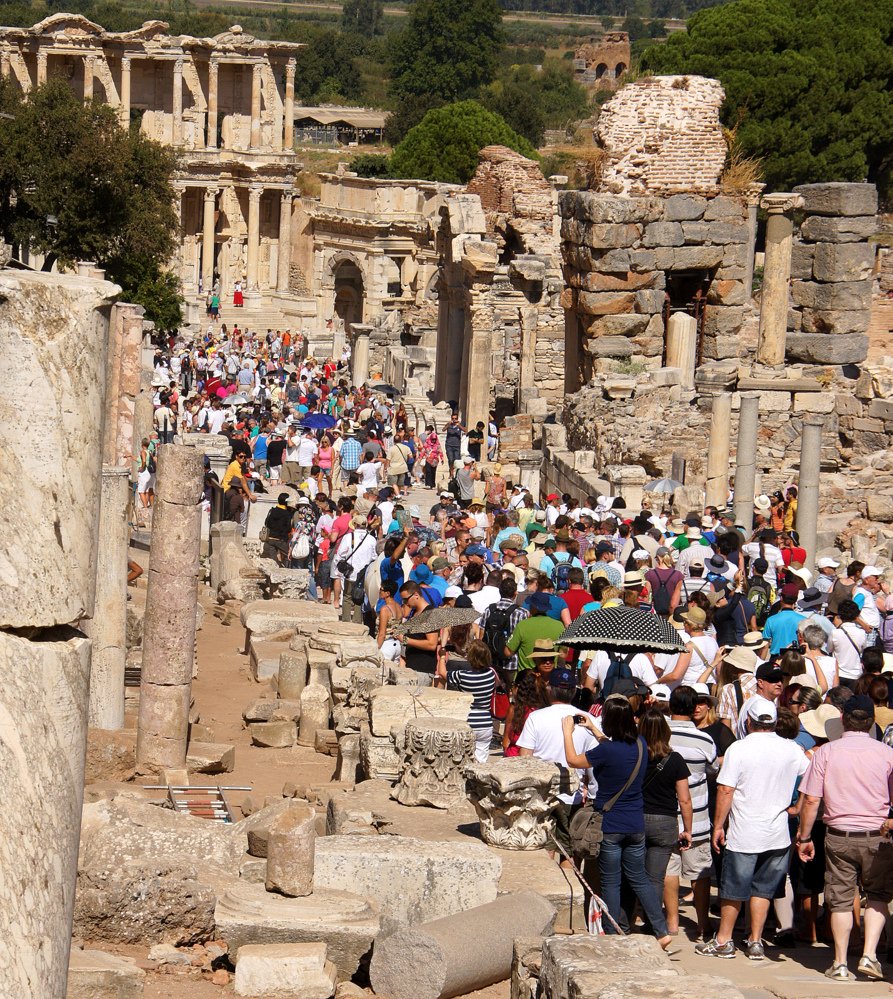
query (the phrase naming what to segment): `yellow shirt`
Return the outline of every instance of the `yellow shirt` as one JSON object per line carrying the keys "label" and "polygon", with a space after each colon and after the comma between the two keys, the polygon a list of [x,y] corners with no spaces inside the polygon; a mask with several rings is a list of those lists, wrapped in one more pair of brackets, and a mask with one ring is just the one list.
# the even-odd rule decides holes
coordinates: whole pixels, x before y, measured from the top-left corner
{"label": "yellow shirt", "polygon": [[233,459],[228,466],[224,475],[221,485],[224,491],[230,487],[230,484],[233,477],[243,478],[243,474],[242,469],[237,459]]}

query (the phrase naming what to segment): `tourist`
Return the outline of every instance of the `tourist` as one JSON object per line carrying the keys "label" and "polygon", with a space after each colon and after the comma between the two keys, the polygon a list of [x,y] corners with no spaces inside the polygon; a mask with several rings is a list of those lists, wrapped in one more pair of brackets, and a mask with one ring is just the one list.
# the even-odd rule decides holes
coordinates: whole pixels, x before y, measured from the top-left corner
{"label": "tourist", "polygon": [[438,467],[443,457],[443,453],[439,438],[433,425],[429,425],[426,429],[426,436],[422,444],[422,456],[424,460],[424,483],[427,488],[435,489],[435,483]]}
{"label": "tourist", "polygon": [[362,581],[366,569],[376,556],[376,537],[368,528],[367,518],[358,514],[350,519],[350,530],[342,537],[336,549],[333,563],[335,571],[332,575],[341,582],[342,611],[341,617],[344,622],[362,623],[364,597],[354,591],[358,588],[354,585]]}
{"label": "tourist", "polygon": [[269,510],[264,522],[264,535],[261,539],[263,543],[262,557],[274,559],[281,567],[288,564],[289,556],[289,542],[295,510],[290,506],[291,494],[282,491],[277,498],[277,504]]}
{"label": "tourist", "polygon": [[475,736],[475,760],[481,764],[488,761],[493,734],[493,718],[491,712],[491,700],[497,684],[497,676],[493,669],[491,653],[486,644],[479,640],[473,640],[465,649],[465,663],[451,660],[447,662],[446,685],[448,689],[472,694],[473,698],[467,721]]}
{"label": "tourist", "polygon": [[[481,637],[490,650],[494,667],[506,688],[510,687],[519,668],[518,657],[514,651],[506,652],[509,642],[519,624],[530,616],[529,608],[521,607],[516,603],[517,585],[513,577],[501,575],[497,587],[497,600],[484,606],[478,625]],[[474,579],[483,574],[483,567],[472,564],[466,568],[465,575]],[[480,609],[480,604],[474,600],[483,590],[470,594],[469,598],[476,609]],[[488,586],[484,589],[494,589],[488,579]]]}
{"label": "tourist", "polygon": [[[506,642],[504,654],[507,659],[517,655],[518,670],[533,669],[536,664],[528,658],[533,649],[537,639],[547,639],[555,641],[563,634],[565,627],[560,621],[556,621],[548,616],[549,602],[545,594],[538,592],[531,595],[529,607],[529,616],[518,620]],[[499,590],[502,594],[502,585]]]}
{"label": "tourist", "polygon": [[550,702],[548,687],[539,682],[538,671],[529,670],[521,673],[515,686],[504,725],[504,732],[502,741],[504,757],[508,758],[520,755],[517,743],[529,715],[534,711],[547,706]]}
{"label": "tourist", "polygon": [[863,672],[861,657],[867,643],[866,631],[859,623],[864,612],[853,599],[841,600],[833,619],[834,627],[830,637],[830,649],[837,664],[840,685],[852,688]]}
{"label": "tourist", "polygon": [[805,617],[794,609],[799,597],[799,589],[797,585],[788,582],[779,590],[780,609],[769,617],[763,629],[763,633],[770,643],[769,654],[776,655],[796,642],[798,627]]}
{"label": "tourist", "polygon": [[808,761],[800,746],[775,734],[778,716],[776,704],[756,694],[747,703],[743,713],[746,719],[746,737],[728,747],[717,780],[718,797],[712,841],[715,852],[725,847],[720,885],[720,925],[714,937],[696,945],[695,950],[699,955],[729,958],[736,954],[732,933],[743,903],[748,902],[749,932],[745,942],[745,953],[749,959],[759,961],[765,958],[762,934],[771,902],[778,894],[787,873],[791,842],[787,819],[797,779],[807,770]]}
{"label": "tourist", "polygon": [[[404,660],[407,668],[434,676],[437,668],[437,652],[439,637],[438,631],[413,633],[410,629],[404,639]],[[399,589],[402,604],[404,620],[408,620],[422,613],[432,606],[424,596],[420,585],[412,580],[406,580]]]}
{"label": "tourist", "polygon": [[652,602],[655,612],[665,618],[671,616],[680,603],[682,590],[683,574],[674,565],[672,554],[668,548],[662,547],[656,551],[654,567],[645,572],[644,576],[651,589]]}
{"label": "tourist", "polygon": [[818,560],[816,564],[817,570],[817,575],[815,581],[815,587],[821,592],[825,594],[830,594],[834,588],[840,563],[834,559],[826,556]]}

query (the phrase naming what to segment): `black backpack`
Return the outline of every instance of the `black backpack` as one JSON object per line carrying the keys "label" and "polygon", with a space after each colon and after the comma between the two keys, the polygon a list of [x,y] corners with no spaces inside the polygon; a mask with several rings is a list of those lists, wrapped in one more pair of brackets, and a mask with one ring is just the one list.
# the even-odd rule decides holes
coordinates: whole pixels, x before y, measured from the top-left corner
{"label": "black backpack", "polygon": [[487,645],[496,661],[505,661],[505,654],[504,650],[512,633],[511,616],[513,608],[500,608],[494,605],[490,608],[483,634],[483,641]]}
{"label": "black backpack", "polygon": [[617,682],[623,679],[632,679],[632,674],[630,664],[632,658],[635,653],[631,653],[622,657],[616,658],[612,656],[610,662],[600,694],[600,699],[602,702],[610,696]]}
{"label": "black backpack", "polygon": [[652,605],[655,612],[659,615],[666,617],[670,614],[670,604],[672,595],[667,585],[668,581],[676,571],[675,569],[667,569],[662,571],[666,573],[665,577],[661,575],[662,570],[658,569],[653,570],[658,582],[657,588],[653,589],[652,594]]}

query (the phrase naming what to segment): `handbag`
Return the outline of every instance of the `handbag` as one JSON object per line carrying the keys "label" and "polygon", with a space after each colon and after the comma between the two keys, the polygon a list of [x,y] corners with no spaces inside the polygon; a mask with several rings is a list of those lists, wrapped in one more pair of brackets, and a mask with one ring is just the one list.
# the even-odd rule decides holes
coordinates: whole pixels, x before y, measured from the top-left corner
{"label": "handbag", "polygon": [[355,546],[347,558],[339,559],[336,563],[336,568],[341,575],[348,579],[354,569],[350,560],[363,542],[363,538]]}
{"label": "handbag", "polygon": [[266,543],[270,538],[269,531],[268,527],[265,525],[260,528],[259,534],[259,541]]}
{"label": "handbag", "polygon": [[495,670],[491,670],[496,678],[496,684],[491,696],[490,711],[493,718],[497,720],[504,720],[508,714],[510,703],[510,699],[505,687],[501,682]]}
{"label": "handbag", "polygon": [[620,798],[630,787],[639,773],[643,759],[642,737],[637,739],[637,761],[629,777],[620,790],[603,805],[601,810],[596,810],[594,806],[580,809],[571,820],[569,830],[572,851],[577,857],[598,858],[603,837],[602,827],[604,814],[611,810]]}

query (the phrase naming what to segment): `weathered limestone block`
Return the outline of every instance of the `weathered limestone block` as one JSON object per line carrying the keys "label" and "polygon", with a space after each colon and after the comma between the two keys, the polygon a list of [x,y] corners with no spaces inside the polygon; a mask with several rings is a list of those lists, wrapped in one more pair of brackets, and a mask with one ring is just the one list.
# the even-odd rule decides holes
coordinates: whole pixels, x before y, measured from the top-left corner
{"label": "weathered limestone block", "polygon": [[868,352],[868,337],[861,333],[844,334],[808,333],[788,333],[786,340],[786,356],[789,361],[824,364],[857,364],[864,361]]}
{"label": "weathered limestone block", "polygon": [[684,242],[682,225],[677,222],[665,221],[667,222],[654,222],[645,227],[642,237],[642,245],[648,248],[661,247],[682,246]]}
{"label": "weathered limestone block", "polygon": [[337,972],[335,965],[326,960],[326,945],[318,943],[292,943],[288,944],[270,944],[244,945],[240,949],[236,966],[234,989],[236,995],[251,997],[287,997],[291,999],[329,999],[334,994]]}
{"label": "weathered limestone block", "polygon": [[615,292],[593,293],[581,291],[577,295],[577,307],[583,314],[597,316],[624,313],[631,311],[634,305],[634,295],[629,293]]}
{"label": "weathered limestone block", "polygon": [[496,759],[486,764],[473,764],[465,768],[468,795],[479,817],[482,840],[490,846],[514,850],[535,850],[551,844],[550,834],[554,828],[553,810],[557,802],[560,774],[556,765],[531,758]]}
{"label": "weathered limestone block", "polygon": [[641,973],[626,974],[622,977],[612,974],[608,968],[601,971],[578,975],[572,982],[568,999],[625,999],[631,995],[639,999],[715,999],[718,995],[732,999],[744,999],[744,994],[728,979],[706,975],[681,975],[675,972]]}
{"label": "weathered limestone block", "polygon": [[140,999],[144,992],[145,972],[137,966],[134,958],[121,957],[96,950],[82,950],[75,948],[71,953],[68,970],[66,999]]}
{"label": "weathered limestone block", "polygon": [[298,700],[306,684],[308,667],[308,660],[305,647],[295,651],[291,646],[289,651],[280,653],[279,666],[277,677],[277,692],[281,698],[291,700]]}
{"label": "weathered limestone block", "polygon": [[[647,213],[648,202],[643,199],[634,199],[586,191],[564,191],[559,194],[559,212],[563,218],[576,218],[595,223],[624,223],[638,221],[643,217],[643,207]],[[652,221],[660,211],[657,207],[647,220]]]}
{"label": "weathered limestone block", "polygon": [[316,812],[310,807],[293,806],[281,814],[270,824],[267,845],[267,860],[266,889],[291,897],[309,896],[313,889],[314,855],[316,835]]}
{"label": "weathered limestone block", "polygon": [[308,601],[278,598],[251,602],[244,605],[240,613],[241,624],[250,633],[260,638],[288,630],[295,630],[302,625],[310,622],[333,621],[337,616],[335,609],[329,605],[315,604]]}
{"label": "weathered limestone block", "polygon": [[492,901],[496,898],[502,863],[496,855],[480,842],[441,842],[389,835],[375,837],[340,835],[319,837],[316,842],[314,882],[314,895],[321,890],[352,891],[372,900],[382,915],[395,924],[415,924],[465,910]]}
{"label": "weathered limestone block", "polygon": [[680,194],[673,195],[666,199],[664,217],[668,222],[697,220],[703,217],[708,206],[707,199],[696,195]]}
{"label": "weathered limestone block", "polygon": [[85,773],[85,783],[89,784],[99,781],[126,781],[132,778],[135,772],[135,748],[136,734],[135,730],[124,730],[112,731],[88,728]]}
{"label": "weathered limestone block", "polygon": [[387,686],[372,691],[369,697],[371,734],[381,737],[388,736],[394,726],[402,728],[409,720],[434,717],[451,719],[462,722],[466,721],[472,700],[471,695],[458,692],[432,688],[413,689],[405,687]]}
{"label": "weathered limestone block", "polygon": [[[4,751],[0,759],[0,775],[8,801],[0,813],[0,846],[3,876],[0,880],[0,994],[12,996],[61,996],[67,974],[75,887],[86,748],[90,642],[74,629],[61,627],[40,631],[38,641],[0,630],[0,671],[3,677],[0,705]],[[28,581],[21,592],[6,586],[4,595],[5,609],[12,616],[28,612],[28,590],[37,583]],[[15,529],[6,524],[6,540],[29,534],[32,515],[24,512]],[[50,597],[47,618],[84,598],[85,590],[69,599]],[[54,517],[44,495],[39,521]],[[17,490],[21,484],[10,466],[8,477]],[[79,495],[68,500],[80,507],[85,499]],[[48,351],[54,338],[43,332]],[[18,571],[10,566],[7,583]],[[16,545],[6,544],[6,553],[16,550]]]}
{"label": "weathered limestone block", "polygon": [[319,684],[312,683],[307,685],[301,693],[301,713],[298,743],[303,746],[315,746],[316,732],[321,729],[328,729],[331,713],[331,709],[329,692]]}
{"label": "weathered limestone block", "polygon": [[870,302],[871,288],[870,280],[840,281],[832,283],[820,284],[816,282],[804,282],[796,281],[792,283],[791,292],[794,303],[815,310],[828,310],[849,311],[865,309]]}
{"label": "weathered limestone block", "polygon": [[[794,240],[792,244],[791,265],[791,278],[795,280],[804,280],[808,281],[813,279],[813,268],[816,248],[816,244],[807,244]],[[831,244],[817,244],[825,247]]]}
{"label": "weathered limestone block", "polygon": [[229,773],[233,771],[235,764],[235,746],[228,744],[190,741],[187,748],[186,761],[186,766],[189,771],[194,773],[213,774]]}
{"label": "weathered limestone block", "polygon": [[237,963],[240,947],[254,944],[321,943],[327,944],[327,955],[336,967],[339,980],[348,980],[355,974],[361,960],[368,952],[380,929],[378,913],[368,899],[348,892],[330,890],[317,886],[310,896],[299,898],[290,898],[267,892],[262,884],[238,883],[223,894],[215,908],[215,922],[219,935],[227,944]]}
{"label": "weathered limestone block", "polygon": [[804,210],[809,215],[846,216],[846,217],[871,216],[877,213],[878,204],[877,189],[873,184],[832,182],[800,185],[794,188],[794,193],[802,196],[804,200]]}
{"label": "weathered limestone block", "polygon": [[873,215],[868,216],[833,218],[817,216],[811,216],[805,219],[800,229],[801,239],[808,242],[852,243],[868,240],[877,230],[877,218]]}
{"label": "weathered limestone block", "polygon": [[286,568],[278,567],[269,572],[268,577],[271,597],[298,600],[306,600],[309,586],[309,570],[297,568]]}
{"label": "weathered limestone block", "polygon": [[391,795],[403,805],[430,805],[437,808],[449,808],[465,799],[464,767],[474,759],[475,740],[474,734],[466,722],[435,718],[409,720],[396,739],[397,750],[402,754],[403,762],[399,783]]}
{"label": "weathered limestone block", "polygon": [[376,943],[370,968],[370,977],[374,991],[391,999],[450,999],[455,996],[468,994],[508,978],[511,973],[515,937],[550,933],[556,912],[551,903],[533,891],[502,896],[494,902],[419,926],[402,929]]}
{"label": "weathered limestone block", "polygon": [[863,281],[871,276],[873,269],[876,249],[871,244],[855,243],[837,244],[831,243],[818,243],[814,247],[813,277],[819,282],[846,282]]}
{"label": "weathered limestone block", "polygon": [[516,937],[513,944],[513,954],[511,976],[511,988],[510,999],[537,999],[538,985],[542,961],[542,949],[543,937],[539,936],[532,937]]}
{"label": "weathered limestone block", "polygon": [[871,313],[869,308],[845,311],[804,308],[801,313],[801,327],[803,333],[834,334],[863,334],[868,330],[871,319]]}
{"label": "weathered limestone block", "polygon": [[626,248],[635,245],[642,236],[642,226],[634,224],[581,224],[580,242],[595,249]]}
{"label": "weathered limestone block", "polygon": [[358,770],[360,763],[360,735],[356,733],[341,733],[338,739],[338,751],[336,773],[335,780],[344,783],[356,783]]}
{"label": "weathered limestone block", "polygon": [[587,973],[606,971],[620,982],[627,976],[638,974],[663,975],[675,975],[675,969],[655,938],[645,936],[595,936],[587,934],[570,936],[559,935],[547,937],[543,943],[540,983],[541,992],[545,999],[566,999],[577,994],[575,981]]}
{"label": "weathered limestone block", "polygon": [[621,336],[601,336],[587,341],[584,345],[584,349],[594,357],[615,358],[631,358],[635,351],[634,341]]}
{"label": "weathered limestone block", "polygon": [[266,722],[256,722],[248,725],[253,744],[269,748],[288,748],[295,745],[297,731],[295,722],[287,720],[270,721]]}
{"label": "weathered limestone block", "polygon": [[[96,534],[99,512],[103,406],[106,379],[108,314],[105,308],[119,289],[111,283],[74,276],[5,269],[0,275],[0,354],[7,359],[6,385],[0,401],[0,428],[3,438],[3,501],[0,505],[0,535],[12,542],[4,545],[0,586],[0,628],[42,628],[73,624],[93,614],[96,566]],[[67,948],[55,973],[65,980]],[[31,439],[40,441],[40,447],[22,446]]]}
{"label": "weathered limestone block", "polygon": [[390,736],[378,737],[371,735],[367,723],[361,723],[360,730],[360,769],[365,779],[380,780],[394,782],[399,779],[402,768],[402,757],[397,751],[394,741]]}

